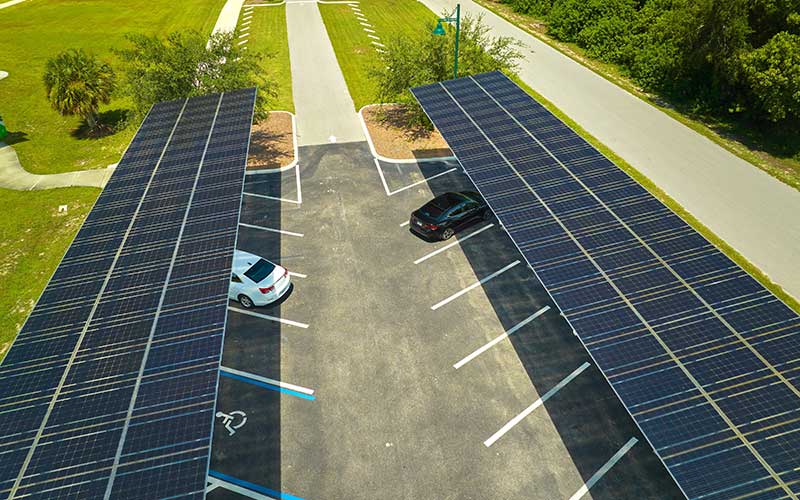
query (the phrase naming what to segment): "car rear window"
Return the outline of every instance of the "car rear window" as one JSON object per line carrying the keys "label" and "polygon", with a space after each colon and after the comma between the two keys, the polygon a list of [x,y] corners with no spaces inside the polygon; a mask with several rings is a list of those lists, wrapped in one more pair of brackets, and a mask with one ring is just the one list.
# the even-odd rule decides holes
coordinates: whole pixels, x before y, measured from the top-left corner
{"label": "car rear window", "polygon": [[275,268],[274,264],[264,259],[259,259],[253,266],[244,273],[248,278],[257,283],[261,281],[265,278],[270,275]]}
{"label": "car rear window", "polygon": [[424,205],[420,210],[420,212],[428,217],[433,218],[438,218],[443,212],[446,207],[441,206],[436,203],[436,199]]}

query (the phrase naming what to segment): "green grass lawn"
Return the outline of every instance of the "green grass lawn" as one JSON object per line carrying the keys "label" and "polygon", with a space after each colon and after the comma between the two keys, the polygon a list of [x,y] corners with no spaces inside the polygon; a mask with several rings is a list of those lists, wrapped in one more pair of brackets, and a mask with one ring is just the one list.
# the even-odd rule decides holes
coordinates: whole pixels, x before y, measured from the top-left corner
{"label": "green grass lawn", "polygon": [[[369,76],[380,60],[371,39],[361,25],[350,7],[339,4],[318,4],[323,19],[356,109],[376,102],[376,84]],[[437,16],[421,3],[416,1],[376,0],[364,0],[359,3],[359,7],[378,37],[384,40],[399,36],[410,36],[433,27]]]}
{"label": "green grass lawn", "polygon": [[[0,355],[1,359],[24,321],[100,192],[98,188],[62,188],[40,191],[16,191],[0,189],[0,213],[5,214],[0,219],[0,252],[3,256],[0,268]],[[68,213],[58,213],[58,205],[68,204]]]}
{"label": "green grass lawn", "polygon": [[[115,134],[99,139],[80,139],[73,137],[72,132],[82,121],[76,117],[63,117],[51,109],[45,97],[42,76],[47,59],[68,48],[83,48],[111,62],[120,77],[120,69],[111,52],[111,48],[121,48],[125,45],[124,34],[131,32],[165,35],[174,30],[195,29],[209,35],[225,0],[184,0],[177,2],[166,0],[139,1],[135,0],[29,0],[23,3],[3,10],[0,16],[0,33],[2,37],[1,69],[9,72],[10,76],[0,82],[0,112],[9,131],[21,134],[24,139],[13,144],[24,167],[34,173],[55,173],[81,169],[104,167],[119,160],[120,155],[136,130],[135,123]],[[110,105],[102,107],[101,112],[129,107],[129,102],[123,98],[117,98]]]}
{"label": "green grass lawn", "polygon": [[263,61],[262,68],[276,84],[277,97],[270,104],[270,109],[294,112],[288,40],[285,10],[285,5],[270,7],[257,7],[253,9],[247,46],[249,50],[257,51],[272,55]]}

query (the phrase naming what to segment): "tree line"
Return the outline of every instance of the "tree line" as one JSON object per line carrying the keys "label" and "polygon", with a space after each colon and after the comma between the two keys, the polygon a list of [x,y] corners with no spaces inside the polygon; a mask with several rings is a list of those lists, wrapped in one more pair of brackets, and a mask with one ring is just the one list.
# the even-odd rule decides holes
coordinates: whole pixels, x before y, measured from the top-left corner
{"label": "tree line", "polygon": [[800,0],[502,0],[516,11],[546,20],[548,34],[561,41],[572,42],[585,49],[588,55],[605,62],[616,64],[646,91],[653,91],[689,105],[697,111],[734,115],[757,121],[796,126],[800,119]]}

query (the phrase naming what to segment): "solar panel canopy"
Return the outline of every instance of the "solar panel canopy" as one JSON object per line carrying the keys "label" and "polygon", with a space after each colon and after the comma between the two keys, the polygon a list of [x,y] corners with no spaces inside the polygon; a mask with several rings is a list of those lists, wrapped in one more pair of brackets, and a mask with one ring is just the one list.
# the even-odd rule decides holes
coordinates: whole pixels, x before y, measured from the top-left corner
{"label": "solar panel canopy", "polygon": [[231,263],[235,242],[256,89],[248,89],[156,104],[151,109],[0,366],[0,498],[204,498]]}
{"label": "solar panel canopy", "polygon": [[798,499],[800,483],[800,317],[651,194],[504,75],[494,72],[418,87],[411,90],[551,296],[685,495],[692,499]]}

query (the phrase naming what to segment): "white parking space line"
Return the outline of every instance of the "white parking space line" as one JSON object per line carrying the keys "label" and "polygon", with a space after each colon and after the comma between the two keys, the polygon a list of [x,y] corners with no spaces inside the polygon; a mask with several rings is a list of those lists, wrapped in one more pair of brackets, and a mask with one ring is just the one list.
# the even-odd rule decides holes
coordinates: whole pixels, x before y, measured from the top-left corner
{"label": "white parking space line", "polygon": [[[284,198],[258,194],[257,193],[243,192],[243,195],[273,200],[286,202],[296,204],[302,204],[302,189],[300,177],[299,164],[294,166],[295,172],[295,177],[297,192],[297,200],[295,200]],[[251,181],[251,183],[256,183],[263,182],[265,181],[260,181]],[[274,182],[270,180],[266,182]]]}
{"label": "white parking space line", "polygon": [[632,438],[605,463],[577,492],[570,497],[570,500],[578,500],[588,493],[589,489],[595,484],[638,442],[638,438]]}
{"label": "white parking space line", "polygon": [[300,273],[289,271],[288,272],[288,273],[290,276],[302,278],[307,278],[307,275]]}
{"label": "white parking space line", "polygon": [[243,223],[239,223],[240,226],[255,229],[287,235],[299,237],[303,237],[305,234],[278,229],[254,225]]}
{"label": "white parking space line", "polygon": [[519,264],[520,260],[517,260],[495,272],[485,277],[453,295],[430,307],[432,310],[436,310],[457,298],[480,286]]}
{"label": "white parking space line", "polygon": [[393,191],[390,191],[378,159],[374,157],[374,162],[379,173],[379,175],[387,196],[391,196],[400,192],[407,190],[436,178],[450,173],[459,169],[454,167],[447,170],[421,180]]}
{"label": "white parking space line", "polygon": [[554,395],[587,368],[591,365],[585,361],[583,364],[548,391],[540,398],[518,415],[512,419],[483,443],[487,448],[493,444],[501,437],[531,413]]}
{"label": "white parking space line", "polygon": [[260,381],[272,385],[309,395],[313,395],[315,391],[312,389],[292,384],[261,376],[248,372],[242,371],[220,365],[220,370],[236,375]]}
{"label": "white parking space line", "polygon": [[400,227],[402,227],[406,226],[410,224],[410,221],[406,221],[402,223],[401,222]]}
{"label": "white parking space line", "polygon": [[228,310],[236,312],[242,314],[260,318],[281,323],[306,329],[310,326],[307,324],[285,319],[276,317],[247,310],[231,306],[228,306]]}
{"label": "white parking space line", "polygon": [[550,309],[550,306],[545,306],[536,312],[502,334],[478,349],[452,366],[456,369],[459,369],[467,363],[475,358],[495,345],[532,321]]}
{"label": "white parking space line", "polygon": [[491,223],[477,230],[470,233],[462,238],[457,239],[457,240],[422,257],[414,261],[414,264],[419,264],[430,258],[451,248],[462,243],[476,235],[494,226],[495,224]]}
{"label": "white parking space line", "polygon": [[372,25],[371,24],[364,22],[360,22],[359,24],[366,27],[370,27],[371,29]]}

